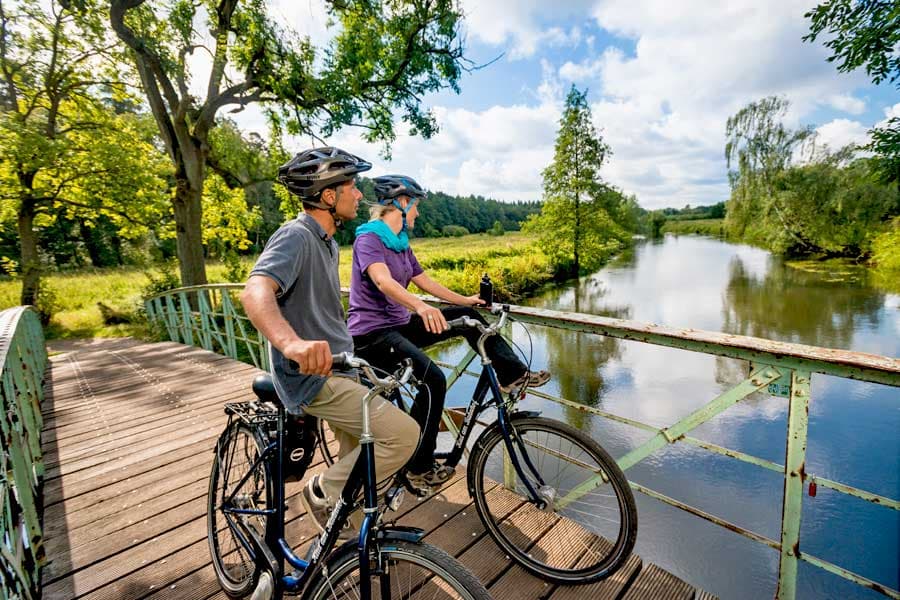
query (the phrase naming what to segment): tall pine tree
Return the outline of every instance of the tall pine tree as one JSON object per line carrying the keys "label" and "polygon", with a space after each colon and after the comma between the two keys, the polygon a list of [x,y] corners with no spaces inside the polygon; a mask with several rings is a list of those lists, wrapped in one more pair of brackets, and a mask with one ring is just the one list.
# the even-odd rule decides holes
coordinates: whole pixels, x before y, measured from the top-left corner
{"label": "tall pine tree", "polygon": [[621,194],[602,180],[599,171],[612,152],[593,125],[591,112],[586,95],[573,86],[568,94],[556,141],[553,161],[543,172],[544,203],[541,214],[531,216],[524,229],[539,235],[539,245],[555,262],[573,275],[598,268],[609,255],[619,247],[626,234],[613,218],[622,199]]}

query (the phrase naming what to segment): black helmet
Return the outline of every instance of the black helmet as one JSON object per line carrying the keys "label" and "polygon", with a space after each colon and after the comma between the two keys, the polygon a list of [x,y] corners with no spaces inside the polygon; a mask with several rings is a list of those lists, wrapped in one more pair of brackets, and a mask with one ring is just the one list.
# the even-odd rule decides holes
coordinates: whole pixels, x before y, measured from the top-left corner
{"label": "black helmet", "polygon": [[288,188],[290,192],[300,197],[304,203],[321,208],[329,208],[317,202],[319,193],[327,187],[350,180],[358,173],[371,169],[371,163],[336,147],[323,147],[312,149],[299,153],[287,163],[279,167],[277,180]]}
{"label": "black helmet", "polygon": [[388,204],[393,200],[402,195],[405,195],[415,199],[420,199],[425,198],[426,193],[416,181],[410,177],[402,175],[385,175],[374,179],[376,197],[380,204]]}

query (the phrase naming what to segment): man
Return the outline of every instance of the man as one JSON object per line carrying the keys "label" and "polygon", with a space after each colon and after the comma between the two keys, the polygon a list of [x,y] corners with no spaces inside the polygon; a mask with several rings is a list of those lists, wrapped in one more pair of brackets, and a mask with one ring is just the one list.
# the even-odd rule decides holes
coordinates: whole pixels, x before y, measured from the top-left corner
{"label": "man", "polygon": [[[326,147],[303,151],[279,169],[278,180],[301,199],[305,211],[273,233],[252,271],[240,299],[250,320],[271,344],[271,370],[278,395],[289,413],[296,414],[303,412],[326,420],[338,439],[340,459],[325,472],[308,480],[300,499],[318,527],[322,530],[359,454],[358,438],[361,433],[362,409],[361,400],[367,389],[358,383],[354,374],[332,374],[332,354],[353,350],[352,338],[345,325],[338,272],[338,245],[332,237],[342,223],[355,217],[362,194],[356,187],[356,175],[371,168],[370,163],[337,148]],[[370,426],[374,436],[377,474],[380,481],[400,469],[412,455],[418,442],[419,428],[412,418],[379,396],[370,403]]]}

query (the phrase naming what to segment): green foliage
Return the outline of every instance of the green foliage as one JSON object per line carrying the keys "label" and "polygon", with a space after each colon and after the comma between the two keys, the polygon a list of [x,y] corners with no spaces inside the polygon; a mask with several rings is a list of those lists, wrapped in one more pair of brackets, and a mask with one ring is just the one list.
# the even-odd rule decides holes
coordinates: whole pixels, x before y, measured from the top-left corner
{"label": "green foliage", "polygon": [[57,291],[44,280],[41,284],[35,297],[34,306],[38,313],[42,325],[47,326],[50,322],[52,317],[61,307],[61,303]]}
{"label": "green foliage", "polygon": [[[121,50],[107,43],[104,17],[94,1],[84,1],[76,6],[56,0],[48,3],[33,0],[23,0],[0,12],[0,67],[4,90],[0,97],[0,189],[4,195],[2,218],[18,220],[23,303],[33,302],[39,290],[42,265],[39,247],[43,233],[62,223],[64,230],[78,223],[82,233],[93,230],[98,223],[113,223],[121,240],[145,235],[149,223],[159,222],[166,186],[157,169],[159,155],[146,134],[145,124],[136,114],[118,113],[110,107],[127,103],[126,89],[119,73]],[[95,250],[90,236],[84,236],[89,250]]]}
{"label": "green foliage", "polygon": [[892,276],[896,284],[896,287],[900,287],[900,216],[893,219],[891,225],[884,231],[878,234],[874,239],[872,243],[872,261],[879,271],[883,273],[885,277]]}
{"label": "green foliage", "polygon": [[900,213],[900,189],[886,185],[880,173],[883,158],[853,160],[853,147],[830,153],[827,149],[814,154],[810,152],[807,160],[797,165],[791,164],[799,148],[812,146],[814,135],[810,126],[793,132],[780,123],[789,106],[786,100],[772,97],[749,105],[728,120],[726,152],[730,165],[736,162],[738,169],[729,173],[733,192],[727,205],[726,228],[729,235],[766,247],[778,253],[797,255],[818,253],[833,256],[867,257],[874,237],[892,217]]}
{"label": "green foliage", "polygon": [[442,234],[446,237],[459,237],[470,234],[469,232],[465,227],[457,225],[447,225],[442,228]]}
{"label": "green foliage", "polygon": [[556,142],[553,162],[543,171],[544,187],[544,203],[540,215],[530,215],[522,230],[539,236],[539,246],[553,262],[573,274],[596,269],[628,239],[628,232],[614,219],[633,214],[633,207],[626,206],[627,201],[620,192],[606,184],[600,177],[599,170],[612,151],[594,128],[585,93],[579,91],[573,86],[568,95]]}
{"label": "green foliage", "polygon": [[[432,114],[421,105],[421,97],[447,87],[456,90],[462,68],[461,14],[452,0],[435,0],[428,2],[356,0],[328,4],[334,36],[325,46],[316,49],[309,39],[279,26],[262,0],[195,3],[177,0],[151,4],[145,1],[110,0],[110,21],[118,36],[130,48],[170,160],[177,187],[173,198],[182,280],[186,285],[207,281],[202,249],[202,197],[208,167],[229,181],[248,174],[243,161],[228,160],[227,144],[211,135],[219,109],[231,106],[238,110],[252,103],[264,103],[277,139],[282,133],[330,136],[338,129],[349,124],[364,126],[366,139],[389,144],[394,138],[395,115],[408,124],[413,135],[431,136],[437,129]],[[187,57],[201,47],[213,56],[204,99],[190,94],[185,82],[192,80]],[[267,163],[250,165],[249,171],[266,171]]]}
{"label": "green foliage", "polygon": [[168,290],[180,287],[180,280],[177,273],[177,260],[170,260],[159,263],[156,267],[156,273],[151,268],[142,272],[148,281],[140,288],[140,298],[148,298]]}
{"label": "green foliage", "polygon": [[893,83],[900,79],[900,13],[894,0],[828,0],[803,15],[811,21],[810,32],[803,39],[812,43],[824,32],[828,38],[824,45],[833,51],[827,61],[832,62],[838,61],[837,71],[849,72],[863,66],[876,85],[886,79]]}
{"label": "green foliage", "polygon": [[662,211],[654,211],[650,213],[649,220],[649,234],[653,239],[662,237],[662,229],[666,222],[666,217]]}
{"label": "green foliage", "polygon": [[671,208],[662,209],[662,213],[668,221],[685,220],[719,219],[724,218],[726,211],[724,201],[713,205],[692,207],[688,205],[681,209]]}
{"label": "green foliage", "polygon": [[505,231],[501,222],[499,220],[494,222],[494,224],[490,230],[488,230],[488,234],[495,236],[500,236],[504,235]]}
{"label": "green foliage", "polygon": [[247,278],[249,271],[248,265],[243,262],[237,252],[230,250],[223,256],[223,262],[226,268],[225,277],[227,282],[239,283],[244,282]]}
{"label": "green foliage", "polygon": [[723,219],[697,219],[693,220],[665,220],[661,225],[661,229],[660,236],[664,233],[683,234],[694,234],[718,237],[726,237],[725,228]]}
{"label": "green foliage", "polygon": [[[828,0],[804,15],[811,21],[810,32],[802,39],[813,43],[822,33],[827,35],[826,47],[833,50],[828,62],[838,62],[837,71],[850,72],[863,66],[875,85],[887,79],[900,90],[900,11],[896,2],[889,0]],[[868,131],[873,141],[863,148],[876,154],[875,167],[883,182],[900,185],[900,118],[893,116],[884,127],[876,127]]]}

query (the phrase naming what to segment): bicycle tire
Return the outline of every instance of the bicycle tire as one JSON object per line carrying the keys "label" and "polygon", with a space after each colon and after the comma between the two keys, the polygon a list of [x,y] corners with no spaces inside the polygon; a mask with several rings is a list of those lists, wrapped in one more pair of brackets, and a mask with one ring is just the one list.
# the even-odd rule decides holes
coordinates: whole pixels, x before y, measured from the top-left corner
{"label": "bicycle tire", "polygon": [[[637,512],[632,492],[624,475],[610,455],[595,441],[580,431],[564,423],[546,418],[521,415],[511,418],[512,428],[525,443],[529,457],[544,482],[543,488],[530,476],[534,488],[549,504],[543,510],[530,500],[530,494],[511,463],[505,463],[506,446],[498,424],[486,429],[475,443],[469,458],[468,487],[477,511],[489,534],[506,553],[527,570],[549,581],[566,584],[583,584],[604,579],[625,563],[633,549],[637,533]],[[589,480],[596,480],[596,474],[601,474],[602,483],[581,496],[572,491]],[[523,472],[531,473],[523,464]]]}
{"label": "bicycle tire", "polygon": [[[233,598],[243,597],[251,592],[259,576],[259,569],[238,538],[238,533],[247,538],[246,527],[254,527],[262,538],[265,534],[270,517],[252,516],[241,519],[227,515],[222,510],[225,499],[236,491],[234,487],[247,472],[252,464],[262,453],[265,446],[256,431],[241,422],[234,422],[223,434],[217,443],[209,483],[207,514],[208,541],[214,569],[219,583],[226,595]],[[237,491],[236,499],[242,508],[268,509],[273,506],[273,489],[267,460],[255,469],[253,474]]]}
{"label": "bicycle tire", "polygon": [[[371,565],[383,564],[389,567],[386,574],[372,574],[372,598],[384,598],[381,587],[387,577],[391,598],[413,600],[437,597],[455,598],[461,600],[490,600],[491,596],[480,582],[457,560],[442,550],[428,544],[394,540],[385,540],[377,543],[371,554]],[[313,578],[303,596],[305,600],[336,600],[346,598],[356,600],[361,598],[358,582],[359,554],[355,544],[347,544],[331,555]]]}

